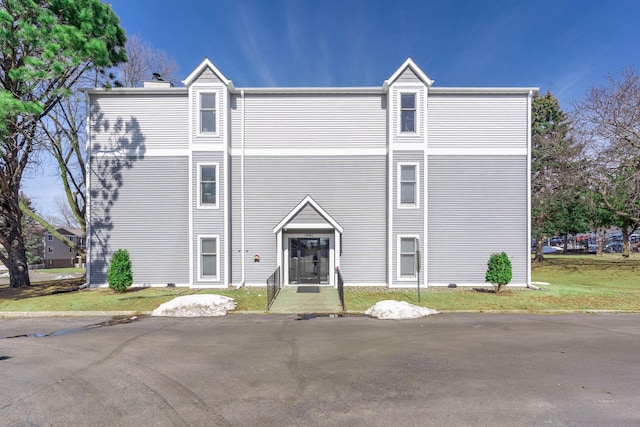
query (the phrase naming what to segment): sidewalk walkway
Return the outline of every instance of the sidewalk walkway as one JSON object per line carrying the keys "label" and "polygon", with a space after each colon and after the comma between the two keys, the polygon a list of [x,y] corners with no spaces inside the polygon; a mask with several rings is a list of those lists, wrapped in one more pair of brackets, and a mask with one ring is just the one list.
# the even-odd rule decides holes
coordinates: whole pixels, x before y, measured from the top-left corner
{"label": "sidewalk walkway", "polygon": [[271,313],[305,314],[306,313],[342,313],[342,309],[337,289],[330,286],[284,286],[279,292],[269,311]]}

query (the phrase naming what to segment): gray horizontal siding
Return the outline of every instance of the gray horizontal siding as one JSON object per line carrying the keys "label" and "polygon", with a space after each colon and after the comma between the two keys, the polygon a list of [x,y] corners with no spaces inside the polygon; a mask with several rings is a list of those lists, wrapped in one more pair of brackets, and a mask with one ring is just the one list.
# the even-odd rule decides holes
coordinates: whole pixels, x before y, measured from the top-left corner
{"label": "gray horizontal siding", "polygon": [[230,134],[231,146],[235,148],[240,148],[241,146],[242,113],[242,100],[240,96],[234,95],[230,95],[230,107],[229,111],[230,119]]}
{"label": "gray horizontal siding", "polygon": [[[192,170],[193,229],[193,259],[197,261],[198,255],[198,235],[218,235],[220,251],[218,255],[220,268],[219,275],[220,282],[198,282],[197,262],[194,261],[193,272],[194,284],[198,284],[219,285],[224,284],[224,271],[225,261],[223,248],[226,243],[224,239],[224,209],[226,209],[226,202],[224,199],[224,182],[225,178],[224,159],[224,152],[194,152],[192,156]],[[198,163],[217,163],[218,169],[217,193],[218,209],[198,209],[198,193],[199,189],[198,180]]]}
{"label": "gray horizontal siding", "polygon": [[341,261],[341,270],[346,283],[386,283],[386,156],[339,157],[335,156],[312,157],[292,156],[288,157],[246,157],[246,249],[252,258],[255,253],[261,256],[260,263],[247,262],[246,278],[248,283],[264,283],[277,265],[276,236],[272,230],[306,195],[310,195],[329,215],[343,227],[343,251]]}
{"label": "gray horizontal siding", "polygon": [[407,67],[398,77],[397,81],[400,82],[421,83],[420,79],[414,72],[410,67]]}
{"label": "gray horizontal siding", "polygon": [[216,76],[210,68],[206,67],[197,77],[194,81],[194,83],[222,83],[218,76]]}
{"label": "gray horizontal siding", "polygon": [[327,224],[327,222],[313,206],[307,205],[290,220],[288,224]]}
{"label": "gray horizontal siding", "polygon": [[526,149],[528,131],[528,98],[524,95],[440,95],[430,94],[428,108],[428,124],[429,144],[430,148],[517,148]]}
{"label": "gray horizontal siding", "polygon": [[[393,253],[392,276],[394,285],[407,285],[407,281],[397,281],[398,266],[397,262],[398,248],[397,240],[399,235],[415,235],[419,236],[422,248],[424,241],[424,209],[425,197],[424,193],[425,185],[425,178],[424,152],[420,151],[401,151],[393,153],[393,186],[392,190],[393,198],[393,230],[392,255]],[[419,208],[411,209],[398,208],[398,179],[399,163],[419,163]],[[424,269],[421,270],[420,277],[421,282],[424,283]]]}
{"label": "gray horizontal siding", "polygon": [[139,93],[129,95],[115,96],[96,94],[92,94],[90,98],[91,115],[90,120],[91,148],[94,152],[104,150],[125,149],[143,151],[150,149],[181,148],[185,150],[188,146],[188,102],[186,94],[164,95],[143,94]]}
{"label": "gray horizontal siding", "polygon": [[[260,95],[252,94],[246,96],[245,127],[245,143],[247,148],[386,148],[386,108],[382,95],[328,95],[324,94],[304,95]],[[241,109],[239,104],[237,110],[233,111],[233,121],[240,121]],[[240,138],[235,135],[232,139],[234,146],[239,147]],[[232,129],[234,133],[241,131],[235,122]]]}
{"label": "gray horizontal siding", "polygon": [[483,283],[486,271],[486,263],[492,253],[506,251],[513,264],[513,283],[525,284],[527,277],[529,238],[527,234],[528,209],[527,204],[527,158],[523,156],[430,156],[428,162],[428,281],[435,283]]}
{"label": "gray horizontal siding", "polygon": [[229,218],[231,231],[230,236],[231,241],[230,244],[230,261],[231,267],[230,282],[237,285],[242,279],[242,256],[241,245],[242,241],[241,236],[241,167],[240,157],[234,157],[230,157],[231,183],[230,199],[228,202],[231,206],[231,213]]}
{"label": "gray horizontal siding", "polygon": [[189,283],[189,258],[188,235],[189,229],[188,206],[188,157],[147,157],[143,159],[97,156],[91,158],[90,216],[91,220],[91,275],[90,280],[92,284],[103,284],[107,282],[108,263],[116,250],[122,248],[129,250],[132,264],[134,283],[139,284]]}

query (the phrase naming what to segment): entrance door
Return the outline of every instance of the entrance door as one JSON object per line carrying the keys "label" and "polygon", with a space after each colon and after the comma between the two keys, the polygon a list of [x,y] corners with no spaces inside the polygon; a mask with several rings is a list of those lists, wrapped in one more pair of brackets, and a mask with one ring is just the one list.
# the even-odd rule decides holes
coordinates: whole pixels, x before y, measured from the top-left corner
{"label": "entrance door", "polygon": [[329,238],[289,238],[289,284],[329,284]]}

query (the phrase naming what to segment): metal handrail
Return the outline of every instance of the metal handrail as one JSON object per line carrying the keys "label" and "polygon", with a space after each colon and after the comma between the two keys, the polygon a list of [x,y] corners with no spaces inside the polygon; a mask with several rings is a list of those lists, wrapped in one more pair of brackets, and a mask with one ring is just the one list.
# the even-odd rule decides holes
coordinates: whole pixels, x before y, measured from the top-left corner
{"label": "metal handrail", "polygon": [[280,289],[280,267],[277,267],[273,274],[267,279],[267,311],[270,308],[278,293]]}
{"label": "metal handrail", "polygon": [[344,283],[339,269],[336,269],[337,275],[337,284],[339,297],[343,312],[347,310],[346,309],[344,299]]}

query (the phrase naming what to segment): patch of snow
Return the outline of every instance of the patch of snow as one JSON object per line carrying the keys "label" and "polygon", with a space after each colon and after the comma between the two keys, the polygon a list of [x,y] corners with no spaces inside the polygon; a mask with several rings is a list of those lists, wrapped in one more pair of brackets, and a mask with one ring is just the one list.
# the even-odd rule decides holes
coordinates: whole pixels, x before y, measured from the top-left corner
{"label": "patch of snow", "polygon": [[366,310],[364,314],[368,316],[380,319],[398,319],[398,320],[419,318],[434,314],[439,314],[438,311],[424,307],[417,306],[403,301],[385,300],[377,303],[372,307]]}
{"label": "patch of snow", "polygon": [[234,310],[236,307],[236,302],[231,298],[220,295],[202,294],[204,295],[190,295],[178,297],[172,300],[162,304],[152,312],[151,316],[189,317],[203,317],[222,316],[226,315],[228,310]]}
{"label": "patch of snow", "polygon": [[80,277],[80,276],[72,274],[67,274],[69,275],[58,275],[53,278],[53,280],[59,280],[70,279]]}

